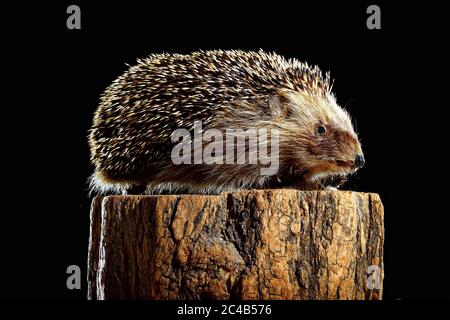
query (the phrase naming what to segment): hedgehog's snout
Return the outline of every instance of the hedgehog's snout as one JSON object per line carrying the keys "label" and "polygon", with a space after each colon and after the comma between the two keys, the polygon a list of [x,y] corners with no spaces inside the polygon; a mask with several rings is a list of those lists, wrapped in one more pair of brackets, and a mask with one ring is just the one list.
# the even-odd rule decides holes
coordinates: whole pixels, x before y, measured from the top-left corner
{"label": "hedgehog's snout", "polygon": [[363,155],[361,154],[362,155],[358,155],[360,154],[356,155],[354,162],[354,165],[358,168],[362,168],[365,164],[365,159]]}

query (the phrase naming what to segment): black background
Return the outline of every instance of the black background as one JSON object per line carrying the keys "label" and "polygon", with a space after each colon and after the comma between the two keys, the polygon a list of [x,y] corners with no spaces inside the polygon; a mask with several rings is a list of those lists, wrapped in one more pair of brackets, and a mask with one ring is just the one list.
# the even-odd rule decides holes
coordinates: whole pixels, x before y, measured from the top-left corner
{"label": "black background", "polygon": [[[449,250],[448,151],[448,65],[444,63],[448,56],[444,49],[449,40],[445,12],[439,3],[423,2],[406,2],[395,7],[383,3],[361,2],[357,4],[311,1],[256,3],[197,3],[191,2],[157,4],[153,2],[106,2],[95,5],[78,1],[60,3],[2,5],[1,29],[4,34],[2,78],[2,126],[2,213],[0,225],[1,296],[10,298],[86,299],[86,281],[80,290],[69,291],[66,287],[66,267],[73,264],[79,265],[86,276],[90,200],[86,182],[91,170],[86,136],[102,90],[138,58],[157,52],[187,53],[199,49],[223,49],[268,50],[314,64],[331,73],[338,102],[349,110],[355,120],[368,164],[346,188],[379,193],[385,207],[385,268],[384,299],[449,298],[450,273],[447,261]],[[381,7],[382,30],[366,29],[366,7],[375,3]],[[82,30],[66,29],[66,7],[77,3],[81,8]]]}

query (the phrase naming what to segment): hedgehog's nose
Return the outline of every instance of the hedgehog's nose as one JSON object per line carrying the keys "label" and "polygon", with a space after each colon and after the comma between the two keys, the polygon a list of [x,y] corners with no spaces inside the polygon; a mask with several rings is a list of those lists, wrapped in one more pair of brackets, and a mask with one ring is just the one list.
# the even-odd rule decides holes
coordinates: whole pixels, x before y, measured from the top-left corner
{"label": "hedgehog's nose", "polygon": [[363,155],[357,155],[355,158],[354,162],[355,166],[357,166],[359,168],[363,167],[365,164],[365,160]]}

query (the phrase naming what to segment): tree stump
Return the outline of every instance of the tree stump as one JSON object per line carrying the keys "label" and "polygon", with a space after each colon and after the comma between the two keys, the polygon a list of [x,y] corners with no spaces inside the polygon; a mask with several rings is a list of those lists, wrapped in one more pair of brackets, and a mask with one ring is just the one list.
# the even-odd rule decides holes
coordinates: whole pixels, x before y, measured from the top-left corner
{"label": "tree stump", "polygon": [[381,299],[383,274],[384,210],[378,194],[344,191],[303,191],[282,189],[276,190],[253,190],[225,193],[218,195],[98,196],[92,202],[88,271],[88,299],[325,299]]}

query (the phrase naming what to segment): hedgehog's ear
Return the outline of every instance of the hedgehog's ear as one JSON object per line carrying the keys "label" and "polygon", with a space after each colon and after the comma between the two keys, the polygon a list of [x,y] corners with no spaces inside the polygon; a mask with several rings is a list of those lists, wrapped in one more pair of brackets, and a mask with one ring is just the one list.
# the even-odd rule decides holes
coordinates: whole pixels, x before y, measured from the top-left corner
{"label": "hedgehog's ear", "polygon": [[278,93],[273,95],[269,97],[268,105],[273,119],[284,119],[290,115],[291,111],[291,104],[290,100],[286,95],[282,93]]}

